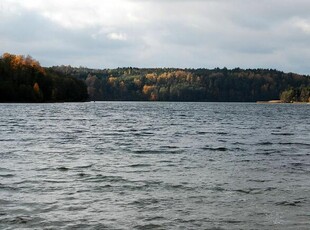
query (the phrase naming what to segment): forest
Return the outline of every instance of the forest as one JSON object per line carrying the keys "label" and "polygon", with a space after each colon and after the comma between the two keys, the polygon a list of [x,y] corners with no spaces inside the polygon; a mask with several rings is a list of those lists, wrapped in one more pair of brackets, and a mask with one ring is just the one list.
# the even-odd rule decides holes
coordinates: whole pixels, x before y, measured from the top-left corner
{"label": "forest", "polygon": [[85,81],[53,72],[52,70],[41,67],[40,63],[29,56],[17,55],[6,53],[4,53],[0,59],[0,102],[65,102],[86,101],[88,97],[87,89]]}
{"label": "forest", "polygon": [[0,102],[49,102],[82,101],[192,101],[223,102],[247,102],[266,101],[280,99],[284,102],[292,102],[297,101],[310,102],[310,76],[288,73],[272,69],[242,69],[238,68],[232,69],[223,68],[207,69],[145,68],[135,68],[131,67],[112,69],[91,69],[84,67],[56,66],[45,68],[40,66],[39,62],[28,56],[16,55],[5,53],[0,58]]}
{"label": "forest", "polygon": [[310,102],[310,86],[306,87],[292,88],[286,90],[282,92],[280,96],[280,100],[285,103],[300,102]]}
{"label": "forest", "polygon": [[[236,68],[230,70],[226,68],[204,69],[183,69],[163,68],[143,69],[128,67],[130,68],[104,69],[100,70],[83,68],[85,67],[75,68],[68,66],[58,66],[49,68],[55,72],[67,76],[72,76],[79,79],[85,80],[90,100],[96,101],[105,100],[138,101],[199,101],[222,102],[246,102],[267,101],[282,98],[284,98],[286,90],[294,90],[310,86],[310,77],[308,76],[291,73],[286,73],[271,69],[244,69]],[[300,97],[295,97],[292,99],[285,99],[285,102],[289,102],[302,99]],[[303,93],[303,101],[309,101],[310,97],[306,98],[306,93]]]}

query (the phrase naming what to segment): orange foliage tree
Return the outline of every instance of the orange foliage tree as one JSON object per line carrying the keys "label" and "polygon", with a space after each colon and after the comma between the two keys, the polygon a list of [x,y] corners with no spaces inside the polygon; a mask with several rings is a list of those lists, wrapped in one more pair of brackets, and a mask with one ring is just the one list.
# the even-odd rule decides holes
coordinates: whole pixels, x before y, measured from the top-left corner
{"label": "orange foliage tree", "polygon": [[152,85],[144,85],[143,90],[142,89],[143,94],[147,96],[149,100],[156,101],[158,99],[158,95],[156,86]]}

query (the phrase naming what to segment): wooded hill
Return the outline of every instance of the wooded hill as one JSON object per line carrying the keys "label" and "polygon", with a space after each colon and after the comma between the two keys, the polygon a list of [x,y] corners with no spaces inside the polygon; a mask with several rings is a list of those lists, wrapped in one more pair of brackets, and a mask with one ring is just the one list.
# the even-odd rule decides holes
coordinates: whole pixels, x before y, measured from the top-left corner
{"label": "wooded hill", "polygon": [[68,66],[57,66],[49,69],[56,73],[74,77],[85,80],[87,87],[90,100],[118,100],[129,101],[133,100],[172,101],[200,101],[223,102],[247,102],[266,101],[280,98],[281,93],[286,90],[310,86],[310,76],[287,73],[271,69],[243,69],[237,68],[230,70],[226,68],[220,69],[183,69],[161,68],[146,69],[132,68],[102,69],[104,70],[89,69],[81,67],[75,68]]}
{"label": "wooded hill", "polygon": [[0,58],[0,102],[52,102],[98,100],[145,101],[199,101],[222,102],[245,102],[266,101],[280,98],[288,102],[297,100],[310,101],[310,76],[287,73],[271,69],[243,69],[237,68],[230,70],[226,68],[220,69],[186,69],[164,68],[142,68],[92,69],[82,67],[76,68],[69,66],[58,66],[46,68],[41,67],[39,62],[28,56],[16,55],[5,53]]}
{"label": "wooded hill", "polygon": [[84,81],[72,77],[54,73],[40,66],[39,62],[33,59],[29,56],[16,55],[5,53],[0,59],[0,102],[45,102],[84,101],[88,99],[87,88]]}

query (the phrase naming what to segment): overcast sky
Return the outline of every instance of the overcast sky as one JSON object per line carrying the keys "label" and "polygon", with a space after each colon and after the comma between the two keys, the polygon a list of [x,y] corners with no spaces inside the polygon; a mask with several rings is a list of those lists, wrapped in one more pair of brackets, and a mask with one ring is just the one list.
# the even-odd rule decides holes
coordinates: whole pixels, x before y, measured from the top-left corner
{"label": "overcast sky", "polygon": [[60,65],[85,66],[93,68],[138,67],[166,67],[195,68],[199,67],[208,68],[221,67],[233,68],[237,67],[246,68],[271,68],[291,72],[310,74],[310,0],[112,0],[0,0],[0,52],[29,55],[38,60],[44,66]]}

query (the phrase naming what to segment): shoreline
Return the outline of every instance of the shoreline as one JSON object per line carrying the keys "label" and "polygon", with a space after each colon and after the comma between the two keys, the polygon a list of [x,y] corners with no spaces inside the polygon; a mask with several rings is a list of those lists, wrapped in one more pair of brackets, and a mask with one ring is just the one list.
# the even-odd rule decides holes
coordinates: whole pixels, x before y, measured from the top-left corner
{"label": "shoreline", "polygon": [[310,104],[310,102],[300,102],[296,101],[290,102],[284,102],[280,100],[271,100],[269,101],[258,101],[255,103],[260,104]]}

